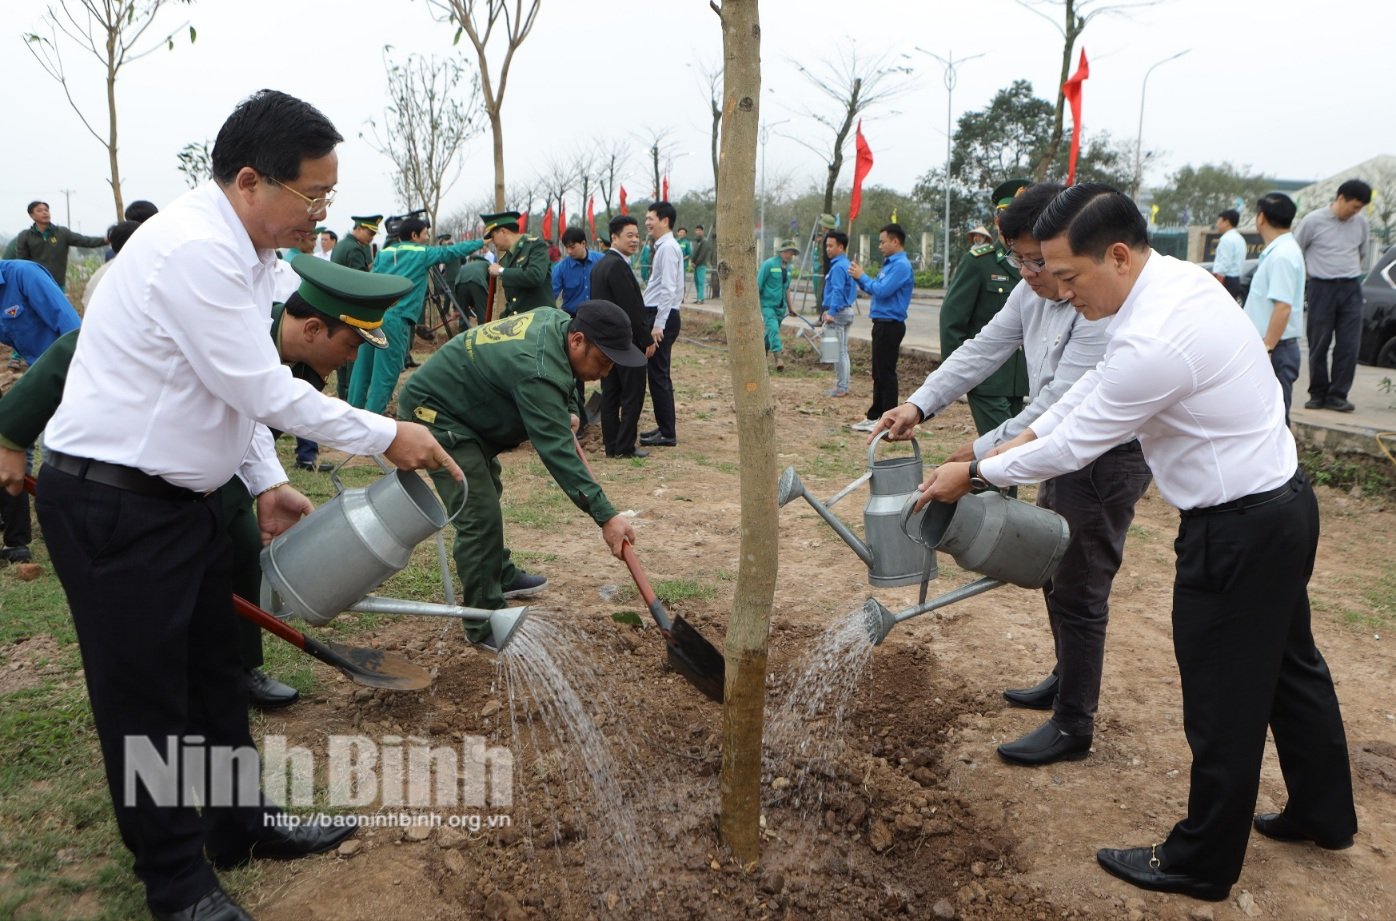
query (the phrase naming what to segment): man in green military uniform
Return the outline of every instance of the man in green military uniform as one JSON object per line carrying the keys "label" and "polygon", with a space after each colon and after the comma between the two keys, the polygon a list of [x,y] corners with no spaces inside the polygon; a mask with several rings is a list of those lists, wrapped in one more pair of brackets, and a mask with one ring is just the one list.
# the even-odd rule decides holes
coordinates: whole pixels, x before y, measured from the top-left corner
{"label": "man in green military uniform", "polygon": [[[334,245],[330,258],[333,263],[367,272],[371,271],[373,262],[372,241],[376,238],[383,215],[376,214],[365,216],[350,216],[353,223],[352,229]],[[336,390],[339,398],[347,401],[354,362],[353,356],[336,370]]]}
{"label": "man in green military uniform", "polygon": [[[579,457],[572,437],[578,411],[575,380],[596,381],[607,375],[615,364],[638,368],[647,364],[644,354],[633,345],[631,322],[623,310],[609,301],[591,300],[579,304],[575,318],[554,307],[543,307],[475,327],[445,343],[406,383],[398,400],[402,416],[425,423],[465,473],[465,490],[455,479],[433,477],[445,507],[452,512],[464,505],[457,519],[453,551],[465,605],[492,610],[504,607],[505,598],[530,596],[546,586],[547,579],[521,571],[512,561],[504,541],[499,454],[528,440],[563,492],[601,527],[603,540],[614,555],[621,557],[623,541],[635,539],[628,518],[618,514]],[[467,623],[466,634],[477,640],[487,629],[474,633]]]}
{"label": "man in green military uniform", "polygon": [[[303,278],[299,289],[282,304],[273,305],[271,335],[293,376],[320,391],[329,372],[364,343],[383,349],[388,343],[381,329],[384,311],[411,288],[406,278],[355,272],[320,259],[299,259],[291,266]],[[25,449],[33,444],[59,406],[80,328],[58,339],[0,401],[0,470],[6,483],[21,479],[25,471]],[[252,497],[243,481],[235,475],[220,490],[226,527],[231,538],[234,592],[256,603],[260,596],[261,574],[259,561],[262,544]],[[239,649],[252,704],[265,710],[288,705],[296,700],[299,692],[261,672],[263,661],[260,628],[239,618]]]}
{"label": "man in green military uniform", "polygon": [[18,234],[15,252],[15,258],[37,262],[47,269],[61,290],[66,291],[66,277],[70,247],[87,248],[105,247],[109,241],[106,237],[86,236],[75,232],[66,227],[51,223],[49,203],[39,201],[29,203],[28,213],[34,223]]}
{"label": "man in green military uniform", "polygon": [[478,251],[469,257],[456,274],[454,281],[454,288],[457,300],[463,309],[477,323],[485,321],[486,311],[488,305],[489,269],[491,264],[482,251]]}
{"label": "man in green military uniform", "polygon": [[480,216],[484,224],[484,239],[495,244],[499,259],[488,268],[489,274],[497,278],[497,289],[495,297],[494,318],[503,318],[544,306],[553,307],[557,303],[551,287],[551,265],[546,242],[535,236],[519,233],[519,212],[504,212]]}
{"label": "man in green military uniform", "polygon": [[781,323],[786,315],[795,315],[790,300],[791,264],[799,249],[793,239],[778,245],[777,254],[765,260],[759,268],[757,277],[759,300],[765,328],[765,350],[775,356],[775,370],[783,371],[783,346],[780,334]]}
{"label": "man in green military uniform", "polygon": [[[963,343],[977,334],[1004,305],[1011,291],[1020,279],[1019,273],[1009,264],[1006,252],[1001,245],[985,243],[973,246],[961,257],[945,296],[940,315],[941,361],[945,360]],[[977,430],[981,435],[997,428],[1022,410],[1024,399],[1028,392],[1028,378],[1024,355],[1020,347],[1001,367],[968,393],[967,398]],[[1029,181],[1015,178],[1002,184],[992,192],[992,202],[996,213],[1008,206]]]}

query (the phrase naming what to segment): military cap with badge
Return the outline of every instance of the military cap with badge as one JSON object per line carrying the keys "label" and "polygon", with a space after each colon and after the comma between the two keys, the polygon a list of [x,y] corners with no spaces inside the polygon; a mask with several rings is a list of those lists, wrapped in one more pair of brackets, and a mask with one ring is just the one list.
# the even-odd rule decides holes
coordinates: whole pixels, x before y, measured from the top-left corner
{"label": "military cap with badge", "polygon": [[301,259],[291,262],[291,268],[301,276],[302,282],[297,291],[302,300],[321,313],[347,324],[372,346],[382,349],[387,347],[388,341],[382,330],[384,312],[412,289],[412,281],[397,275],[368,273],[323,260]]}

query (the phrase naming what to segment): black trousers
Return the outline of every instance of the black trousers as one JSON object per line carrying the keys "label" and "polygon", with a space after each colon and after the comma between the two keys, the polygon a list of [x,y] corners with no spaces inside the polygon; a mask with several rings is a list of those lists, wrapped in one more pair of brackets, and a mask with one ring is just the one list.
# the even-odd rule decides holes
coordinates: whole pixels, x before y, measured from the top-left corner
{"label": "black trousers", "polygon": [[901,343],[904,337],[906,328],[904,323],[890,320],[872,320],[871,357],[873,385],[873,401],[866,414],[867,419],[876,419],[899,404],[899,387],[897,371]]}
{"label": "black trousers", "polygon": [[[231,850],[266,836],[263,816],[272,809],[262,806],[193,808],[187,795],[177,805],[157,805],[145,783],[134,782],[134,797],[126,799],[127,745],[149,746],[164,759],[170,738],[200,737],[207,746],[230,746],[255,753],[250,732],[231,600],[230,547],[218,494],[196,501],[150,497],[65,474],[47,465],[41,468],[36,507],[54,566],[66,593],[78,637],[88,692],[118,826],[153,910],[172,911],[187,906],[218,883],[202,849]],[[260,800],[259,793],[233,785],[233,793],[243,804]],[[182,788],[196,780],[185,775]]]}
{"label": "black trousers", "polygon": [[[676,422],[674,394],[671,376],[671,355],[674,344],[681,330],[680,311],[676,308],[670,312],[663,333],[663,340],[658,345],[647,366],[649,392],[659,434],[662,438],[676,439]],[[657,310],[649,310],[651,321],[657,316]]]}
{"label": "black trousers", "polygon": [[1344,838],[1357,829],[1345,732],[1331,676],[1312,636],[1307,585],[1313,568],[1319,533],[1318,504],[1301,471],[1281,496],[1246,510],[1184,512],[1175,544],[1177,558],[1173,605],[1174,645],[1182,683],[1184,728],[1193,756],[1187,817],[1175,826],[1161,849],[1164,868],[1230,886],[1240,875],[1255,807],[1268,724],[1288,792],[1286,815],[1322,838]]}
{"label": "black trousers", "polygon": [[27,492],[22,491],[16,497],[0,491],[0,522],[3,522],[3,543],[5,547],[28,546],[32,540],[32,527],[30,515],[30,499]]}
{"label": "black trousers", "polygon": [[[1309,278],[1306,290],[1306,334],[1308,339],[1310,380],[1308,390],[1311,399],[1346,399],[1354,380],[1361,335],[1363,298],[1360,279],[1325,279]],[[1331,344],[1332,348],[1331,378],[1328,357]]]}
{"label": "black trousers", "polygon": [[[232,591],[255,604],[260,603],[261,581],[260,558],[261,545],[260,530],[255,511],[255,503],[240,478],[234,477],[219,490],[225,526],[231,543],[231,577]],[[264,663],[262,629],[253,623],[238,616],[236,620],[239,656],[244,669],[259,669]]]}
{"label": "black trousers", "polygon": [[602,398],[600,420],[605,451],[608,456],[631,453],[636,449],[639,419],[644,405],[648,372],[646,367],[633,368],[616,365],[601,382]]}
{"label": "black trousers", "polygon": [[1126,535],[1137,505],[1152,479],[1137,441],[1114,448],[1080,470],[1044,481],[1038,488],[1037,504],[1062,516],[1071,528],[1071,540],[1056,574],[1042,586],[1056,654],[1055,672],[1060,680],[1051,720],[1060,730],[1074,734],[1091,734],[1098,705],[1109,612],[1109,597],[1114,578],[1121,566]]}
{"label": "black trousers", "polygon": [[1224,288],[1233,299],[1240,300],[1241,289],[1240,276],[1224,276],[1222,283]]}

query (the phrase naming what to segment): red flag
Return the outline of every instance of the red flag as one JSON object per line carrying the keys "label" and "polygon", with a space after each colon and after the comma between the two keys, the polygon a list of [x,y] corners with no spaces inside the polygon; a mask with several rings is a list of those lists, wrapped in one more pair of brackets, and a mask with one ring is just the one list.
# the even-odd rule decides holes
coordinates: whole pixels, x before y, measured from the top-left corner
{"label": "red flag", "polygon": [[861,131],[861,118],[856,129],[856,159],[850,203],[849,219],[851,224],[857,217],[861,208],[861,191],[864,180],[873,165],[874,160],[872,152]]}
{"label": "red flag", "polygon": [[662,183],[662,187],[661,200],[665,201],[669,201],[669,180],[667,173],[663,176]]}
{"label": "red flag", "polygon": [[586,212],[586,221],[593,237],[597,237],[594,212],[594,196],[590,196],[587,203]]}
{"label": "red flag", "polygon": [[1077,70],[1062,87],[1063,94],[1070,106],[1073,124],[1073,132],[1070,151],[1067,184],[1074,184],[1075,174],[1082,132],[1082,84],[1089,76],[1089,67],[1084,47],[1081,52]]}
{"label": "red flag", "polygon": [[526,233],[528,217],[528,213],[526,211],[520,215],[519,224],[519,233]]}
{"label": "red flag", "polygon": [[558,234],[560,239],[562,234],[567,228],[567,222],[564,202],[560,202],[560,207],[558,223]]}
{"label": "red flag", "polygon": [[545,240],[550,240],[552,236],[551,232],[553,223],[553,211],[549,205],[542,220],[542,238]]}
{"label": "red flag", "polygon": [[627,198],[627,192],[622,184],[619,189],[619,213],[622,215],[628,215]]}

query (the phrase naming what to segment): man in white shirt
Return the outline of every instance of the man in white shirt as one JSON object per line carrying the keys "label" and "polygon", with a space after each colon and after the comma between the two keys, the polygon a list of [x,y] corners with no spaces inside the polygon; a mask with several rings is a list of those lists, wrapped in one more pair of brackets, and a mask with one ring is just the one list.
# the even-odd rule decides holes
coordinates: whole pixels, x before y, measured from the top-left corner
{"label": "man in white shirt", "polygon": [[1212,268],[1213,274],[1233,298],[1240,298],[1240,276],[1243,268],[1247,247],[1246,240],[1237,228],[1240,221],[1239,211],[1233,209],[1228,209],[1219,213],[1214,227],[1221,235],[1217,245]]}
{"label": "man in white shirt", "polygon": [[1269,193],[1257,201],[1256,225],[1265,245],[1244,306],[1245,313],[1255,325],[1270,356],[1271,365],[1282,389],[1287,425],[1292,402],[1292,388],[1300,369],[1300,354],[1298,341],[1304,330],[1305,268],[1304,257],[1290,229],[1297,210],[1295,203],[1283,193]]}
{"label": "man in white shirt", "polygon": [[648,363],[648,386],[656,422],[656,429],[641,434],[640,443],[644,446],[675,446],[677,442],[674,397],[670,365],[673,346],[680,332],[680,317],[679,308],[683,295],[683,253],[671,230],[676,220],[676,208],[667,201],[658,201],[649,206],[645,219],[646,229],[655,240],[651,276],[644,292],[644,302],[651,319],[651,334],[657,346]]}
{"label": "man in white shirt", "polygon": [[[1038,488],[1038,505],[1059,513],[1071,527],[1071,542],[1057,572],[1042,588],[1057,659],[1050,675],[1035,687],[1005,690],[1003,697],[1016,706],[1053,711],[1050,719],[1021,738],[997,747],[998,756],[1011,763],[1032,767],[1089,756],[1100,690],[1112,582],[1121,565],[1125,539],[1137,503],[1152,479],[1136,439],[1128,438],[1083,467],[1046,480]],[[1043,270],[1042,248],[1031,232],[1043,209],[1065,186],[1044,182],[1021,191],[997,218],[1008,262],[1022,277],[994,317],[942,363],[908,401],[881,416],[873,431],[890,430],[892,439],[909,437],[913,428],[967,393],[1023,348],[1028,371],[1029,403],[1019,414],[952,453],[950,461],[980,459],[1027,428],[1099,361],[1105,352],[1107,322],[1087,320],[1060,297],[1056,279]]]}
{"label": "man in white shirt", "polygon": [[340,136],[320,111],[283,93],[262,91],[242,102],[219,131],[212,155],[213,181],[188,193],[143,225],[116,260],[91,304],[57,412],[49,424],[36,504],[51,558],[68,597],[119,829],[155,917],[248,917],[222,890],[204,852],[219,867],[237,866],[253,856],[292,857],[333,848],[346,831],[330,826],[281,827],[255,784],[236,771],[217,772],[232,805],[190,797],[185,783],[155,790],[131,777],[136,754],[172,759],[206,758],[211,766],[230,751],[256,765],[231,600],[230,548],[217,489],[236,472],[254,497],[264,543],[311,511],[311,502],[290,487],[274,449],[269,425],[363,454],[382,453],[401,468],[456,469],[426,428],[358,411],[291,378],[268,334],[275,248],[306,242],[333,199]]}
{"label": "man in white shirt", "polygon": [[[924,500],[955,501],[973,486],[1036,482],[1078,468],[1130,435],[1138,436],[1162,496],[1181,510],[1173,600],[1173,637],[1182,682],[1184,727],[1193,755],[1188,814],[1159,845],[1098,851],[1097,860],[1109,873],[1142,888],[1220,901],[1240,875],[1251,825],[1266,836],[1338,849],[1350,846],[1357,827],[1344,729],[1331,675],[1312,638],[1307,585],[1314,564],[1319,528],[1317,500],[1297,461],[1297,448],[1284,419],[1280,389],[1253,326],[1205,271],[1149,249],[1145,221],[1129,197],[1108,186],[1082,183],[1058,195],[1035,225],[1049,269],[1080,314],[1092,319],[1112,317],[1104,359],[1022,434],[982,462],[945,464],[929,476]],[[1284,812],[1253,816],[1268,723],[1290,796]]]}

